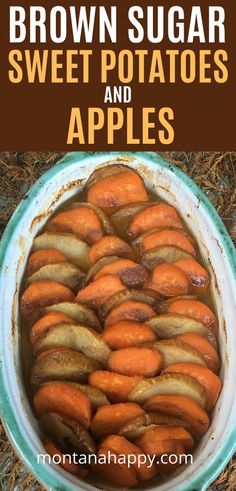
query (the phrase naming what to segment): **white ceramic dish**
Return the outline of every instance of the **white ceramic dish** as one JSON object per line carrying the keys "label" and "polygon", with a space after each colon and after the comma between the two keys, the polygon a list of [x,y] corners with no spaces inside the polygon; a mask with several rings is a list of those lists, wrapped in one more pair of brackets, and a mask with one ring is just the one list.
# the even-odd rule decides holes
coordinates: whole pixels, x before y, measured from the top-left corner
{"label": "white ceramic dish", "polygon": [[234,247],[222,223],[214,209],[201,191],[187,176],[154,153],[74,153],[68,155],[40,179],[33,187],[24,201],[20,205],[11,220],[1,241],[0,256],[0,322],[1,326],[0,343],[1,370],[0,374],[1,390],[0,401],[2,418],[6,429],[17,451],[33,473],[50,489],[64,491],[79,490],[92,491],[96,488],[70,475],[57,466],[37,463],[37,454],[45,453],[39,438],[36,420],[29,406],[21,376],[21,369],[19,349],[18,308],[18,293],[27,257],[34,237],[56,207],[75,194],[79,190],[95,167],[118,158],[126,161],[128,165],[136,169],[144,179],[147,185],[153,188],[163,198],[177,208],[193,234],[197,239],[202,254],[212,275],[212,285],[220,327],[219,339],[222,361],[221,375],[224,383],[222,392],[215,409],[211,427],[200,443],[194,455],[194,463],[179,474],[160,486],[150,487],[159,491],[204,491],[223,467],[233,452],[236,441],[236,395],[235,391],[236,373],[236,328],[235,324],[236,304],[236,260]]}

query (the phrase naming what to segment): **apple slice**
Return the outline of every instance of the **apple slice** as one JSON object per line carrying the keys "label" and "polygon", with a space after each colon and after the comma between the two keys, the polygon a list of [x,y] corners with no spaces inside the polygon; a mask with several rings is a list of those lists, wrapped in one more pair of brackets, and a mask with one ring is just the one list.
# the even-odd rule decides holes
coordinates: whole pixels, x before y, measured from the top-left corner
{"label": "apple slice", "polygon": [[[39,424],[45,435],[50,436],[55,441],[60,444],[63,442],[69,443],[73,449],[79,451],[77,452],[87,455],[96,453],[96,447],[93,439],[90,433],[77,421],[71,418],[60,413],[55,412],[51,412],[42,415],[39,420]],[[66,450],[66,447],[63,449]]]}
{"label": "apple slice", "polygon": [[178,247],[174,246],[167,245],[163,245],[154,247],[143,253],[140,259],[140,263],[146,267],[151,270],[156,266],[163,263],[174,263],[182,259],[189,259],[193,257],[183,250]]}
{"label": "apple slice", "polygon": [[157,427],[166,426],[173,427],[180,426],[186,429],[191,432],[191,425],[182,419],[172,416],[160,413],[149,413],[147,412],[130,420],[121,427],[119,431],[119,435],[125,436],[128,440],[134,441],[143,434],[149,429]]}
{"label": "apple slice", "polygon": [[145,322],[157,333],[159,339],[168,339],[180,335],[192,332],[202,336],[207,339],[211,340],[212,344],[216,342],[212,335],[210,330],[199,321],[195,319],[190,318],[183,315],[173,314],[163,314],[154,317]]}
{"label": "apple slice", "polygon": [[44,308],[44,313],[53,312],[62,312],[67,315],[74,319],[77,323],[87,325],[92,328],[101,333],[101,327],[100,322],[94,311],[87,306],[79,303],[65,302],[60,303],[54,304]]}
{"label": "apple slice", "polygon": [[150,343],[145,343],[146,346],[156,349],[162,353],[164,357],[164,368],[175,363],[196,363],[205,367],[206,367],[206,363],[201,353],[186,343],[182,341],[175,339],[170,339],[168,340],[157,341]]}
{"label": "apple slice", "polygon": [[106,317],[110,310],[129,300],[133,300],[146,303],[154,307],[155,308],[159,299],[159,295],[153,291],[144,289],[140,290],[132,289],[126,289],[114,294],[110,297],[101,305],[100,309],[100,313],[102,317]]}
{"label": "apple slice", "polygon": [[123,164],[120,160],[116,162],[112,162],[112,165],[108,165],[108,163],[102,165],[97,167],[91,174],[86,182],[86,188],[88,189],[102,179],[119,174],[123,172],[128,172],[126,171],[130,168],[127,166],[127,162],[123,161]]}
{"label": "apple slice", "polygon": [[196,380],[190,376],[181,374],[167,374],[152,378],[146,379],[139,381],[129,395],[128,399],[133,402],[140,404],[144,404],[146,400],[157,395],[168,395],[185,396],[191,398],[204,408],[206,407],[206,392],[202,385]]}
{"label": "apple slice", "polygon": [[79,351],[80,351],[88,357],[103,364],[107,362],[111,351],[107,344],[100,335],[90,328],[81,325],[61,324],[62,325],[57,325],[49,329],[47,333],[43,335],[35,345],[34,350],[36,354],[49,348],[63,346]]}
{"label": "apple slice", "polygon": [[59,262],[61,263],[56,263],[43,266],[30,276],[26,279],[26,284],[30,284],[35,281],[42,280],[46,280],[48,279],[56,281],[68,287],[74,291],[77,292],[79,288],[84,277],[84,272],[80,269],[74,264],[67,262]]}
{"label": "apple slice", "polygon": [[75,234],[46,232],[34,238],[32,250],[35,251],[42,249],[54,248],[60,251],[67,257],[69,261],[75,264],[79,267],[84,271],[87,271],[89,268],[89,263],[88,256],[89,246],[77,236]]}
{"label": "apple slice", "polygon": [[94,408],[96,409],[102,406],[106,405],[110,405],[110,402],[105,394],[99,389],[88,384],[80,384],[76,383],[75,386],[77,387],[82,391],[86,393]]}
{"label": "apple slice", "polygon": [[81,353],[72,349],[62,350],[55,348],[55,351],[47,353],[42,357],[36,359],[31,372],[31,383],[34,387],[44,382],[50,380],[68,380],[81,382],[85,382],[87,379],[89,374],[95,370],[97,370],[102,367],[97,361],[90,359]]}

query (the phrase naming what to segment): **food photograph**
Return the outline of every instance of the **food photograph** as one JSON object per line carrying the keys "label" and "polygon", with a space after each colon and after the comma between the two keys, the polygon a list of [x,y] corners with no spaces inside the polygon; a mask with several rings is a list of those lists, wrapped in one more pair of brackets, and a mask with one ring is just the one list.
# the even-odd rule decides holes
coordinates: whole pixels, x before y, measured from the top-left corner
{"label": "food photograph", "polygon": [[236,353],[235,309],[236,305],[236,152],[81,152],[61,153],[31,152],[0,152],[0,379],[1,391],[0,486],[2,490],[114,491],[131,489],[157,491],[236,491],[236,395],[235,391]]}

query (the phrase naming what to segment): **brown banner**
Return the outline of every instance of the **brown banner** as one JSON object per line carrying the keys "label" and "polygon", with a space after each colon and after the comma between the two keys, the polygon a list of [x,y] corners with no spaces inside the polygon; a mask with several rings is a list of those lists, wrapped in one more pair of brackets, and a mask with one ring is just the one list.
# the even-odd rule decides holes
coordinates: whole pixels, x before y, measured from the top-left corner
{"label": "brown banner", "polygon": [[[114,149],[125,150],[139,149],[146,150],[236,150],[234,113],[235,115],[236,59],[235,34],[236,0],[198,1],[180,1],[176,4],[180,10],[173,13],[174,1],[152,2],[143,1],[136,4],[130,0],[119,2],[85,2],[83,8],[75,1],[19,1],[15,3],[4,0],[0,6],[1,23],[0,36],[1,56],[0,67],[1,119],[0,150],[110,150]],[[86,43],[84,30],[79,40],[79,23],[87,13],[88,24],[94,13],[94,30],[88,28]],[[111,4],[116,10],[111,18]],[[13,6],[24,8],[14,12]],[[224,8],[224,17],[222,8],[215,11],[213,7]],[[114,28],[109,30],[109,20]],[[95,12],[89,9],[96,5]],[[202,8],[193,10],[194,5]],[[34,64],[41,70],[34,70]],[[10,11],[12,20],[10,31]],[[53,10],[54,5],[61,7]]]}

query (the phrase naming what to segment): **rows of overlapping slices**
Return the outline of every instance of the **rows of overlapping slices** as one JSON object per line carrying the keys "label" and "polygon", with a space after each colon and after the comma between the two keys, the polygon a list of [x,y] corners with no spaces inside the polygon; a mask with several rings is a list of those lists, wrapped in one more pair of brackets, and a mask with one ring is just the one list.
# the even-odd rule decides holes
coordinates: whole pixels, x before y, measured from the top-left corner
{"label": "rows of overlapping slices", "polygon": [[[218,324],[215,315],[206,302],[210,284],[209,274],[201,262],[195,241],[189,234],[178,213],[174,208],[158,199],[151,200],[140,176],[133,170],[123,165],[118,164],[95,170],[86,185],[86,202],[75,201],[66,205],[50,218],[43,232],[34,239],[31,253],[27,263],[21,300],[21,312],[24,322],[28,327],[34,360],[31,375],[35,411],[43,433],[45,449],[50,453],[69,453],[107,455],[109,451],[116,455],[145,453],[151,455],[190,453],[210,425],[209,416],[216,403],[222,385],[218,373],[220,366],[217,344]],[[127,467],[127,463],[78,465],[68,459],[62,464],[68,471],[84,477],[92,472],[117,486],[131,487],[158,474],[173,471],[177,466],[156,464]]]}

